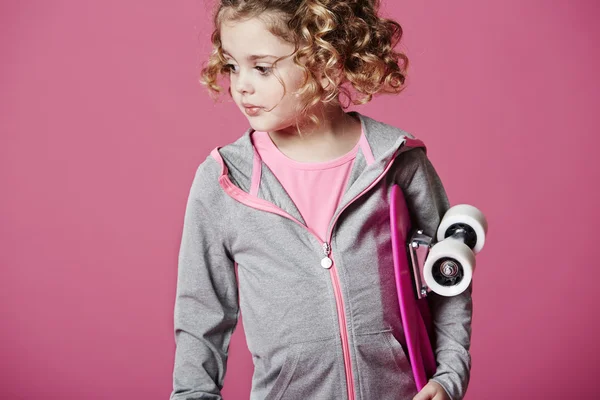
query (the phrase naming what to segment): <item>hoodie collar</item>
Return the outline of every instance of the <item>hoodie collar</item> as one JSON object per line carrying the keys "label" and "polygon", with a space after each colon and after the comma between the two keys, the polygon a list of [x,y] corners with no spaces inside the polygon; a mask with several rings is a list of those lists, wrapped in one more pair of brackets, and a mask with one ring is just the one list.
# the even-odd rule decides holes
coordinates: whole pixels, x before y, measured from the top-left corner
{"label": "hoodie collar", "polygon": [[[219,181],[228,194],[239,200],[243,198],[254,198],[273,204],[286,212],[305,225],[305,222],[293,201],[270,169],[262,160],[252,143],[251,135],[255,129],[249,128],[239,139],[232,143],[222,147],[216,147],[210,154],[222,165]],[[400,153],[414,147],[425,147],[421,141],[417,140],[410,134],[398,128],[378,121],[354,111],[347,113],[357,117],[361,120],[362,133],[359,146],[345,191],[336,211],[336,214],[365,189],[384,172],[389,162]]]}

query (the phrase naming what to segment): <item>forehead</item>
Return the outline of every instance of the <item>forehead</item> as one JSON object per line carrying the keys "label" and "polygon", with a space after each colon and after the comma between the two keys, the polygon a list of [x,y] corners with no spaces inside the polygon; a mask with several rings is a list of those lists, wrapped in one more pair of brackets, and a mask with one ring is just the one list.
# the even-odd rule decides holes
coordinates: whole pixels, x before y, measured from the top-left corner
{"label": "forehead", "polygon": [[278,57],[290,54],[294,51],[294,46],[269,32],[263,21],[257,18],[245,20],[232,22],[234,21],[224,20],[220,27],[220,33],[222,46],[224,53],[236,58],[246,58],[250,59],[260,55],[271,55]]}

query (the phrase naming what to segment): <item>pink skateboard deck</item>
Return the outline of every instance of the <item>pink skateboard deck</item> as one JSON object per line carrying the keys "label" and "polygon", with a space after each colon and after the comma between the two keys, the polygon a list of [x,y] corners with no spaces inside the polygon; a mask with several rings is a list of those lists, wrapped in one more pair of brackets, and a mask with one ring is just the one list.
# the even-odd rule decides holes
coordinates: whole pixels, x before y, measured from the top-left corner
{"label": "pink skateboard deck", "polygon": [[436,372],[436,364],[429,335],[432,331],[429,309],[426,297],[419,299],[416,293],[412,268],[412,264],[407,249],[411,231],[411,224],[409,214],[401,188],[396,184],[392,186],[390,202],[391,233],[395,276],[402,323],[405,334],[405,344],[408,351],[409,359],[417,387],[419,391],[426,385],[429,379]]}

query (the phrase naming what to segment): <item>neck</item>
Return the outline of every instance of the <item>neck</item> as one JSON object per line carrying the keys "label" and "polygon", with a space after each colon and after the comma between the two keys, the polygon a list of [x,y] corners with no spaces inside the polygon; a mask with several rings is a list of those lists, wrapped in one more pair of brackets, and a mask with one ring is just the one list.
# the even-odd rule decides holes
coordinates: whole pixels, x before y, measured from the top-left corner
{"label": "neck", "polygon": [[350,128],[356,124],[356,119],[346,114],[340,106],[320,110],[317,114],[320,120],[320,125],[316,125],[309,120],[304,122],[299,125],[299,129],[302,135],[298,134],[297,128],[293,125],[279,130],[268,132],[273,141],[283,144],[304,146],[318,143],[329,142],[342,139],[353,131]]}
{"label": "neck", "polygon": [[360,120],[345,113],[341,107],[337,110],[332,110],[328,113],[323,113],[324,118],[320,126],[307,129],[300,127],[303,137],[298,134],[293,126],[285,129],[274,131],[268,133],[274,144],[288,157],[301,162],[318,162],[333,159],[345,154],[355,146],[359,139],[362,131]]}

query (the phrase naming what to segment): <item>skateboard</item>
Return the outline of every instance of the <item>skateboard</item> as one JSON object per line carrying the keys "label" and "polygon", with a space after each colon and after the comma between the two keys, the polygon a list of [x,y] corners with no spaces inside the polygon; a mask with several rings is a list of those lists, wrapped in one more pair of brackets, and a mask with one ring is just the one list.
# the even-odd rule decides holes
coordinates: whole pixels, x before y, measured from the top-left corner
{"label": "skateboard", "polygon": [[471,282],[476,263],[475,256],[483,247],[487,230],[487,222],[485,216],[475,207],[465,204],[456,205],[447,210],[441,220],[436,233],[437,240],[426,235],[419,229],[412,229],[410,218],[400,185],[394,184],[391,189],[390,202],[390,219],[395,278],[402,323],[405,335],[403,344],[408,351],[409,358],[418,392],[424,387],[436,371],[436,363],[431,341],[433,327],[429,308],[426,297],[431,292],[444,296],[455,296],[466,290]]}

